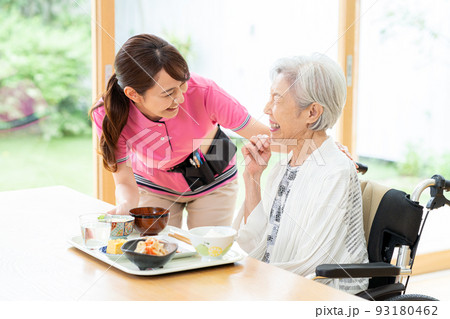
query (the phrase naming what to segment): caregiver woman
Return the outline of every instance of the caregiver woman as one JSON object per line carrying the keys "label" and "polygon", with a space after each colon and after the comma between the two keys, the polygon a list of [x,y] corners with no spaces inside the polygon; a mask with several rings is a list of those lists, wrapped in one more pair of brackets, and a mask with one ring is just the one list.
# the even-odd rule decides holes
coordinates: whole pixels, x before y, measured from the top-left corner
{"label": "caregiver woman", "polygon": [[268,132],[268,128],[251,117],[241,104],[212,81],[195,74],[190,74],[186,61],[173,46],[161,38],[146,33],[129,38],[117,54],[114,63],[116,73],[112,75],[101,100],[89,111],[100,138],[100,150],[105,168],[113,172],[116,189],[117,206],[109,213],[116,214],[127,214],[133,207],[152,206],[167,208],[171,211],[169,224],[181,228],[183,208],[188,210],[187,224],[189,228],[207,225],[230,225],[237,195],[237,170],[235,164],[235,147],[220,129],[219,125],[232,130],[247,138],[260,133]]}

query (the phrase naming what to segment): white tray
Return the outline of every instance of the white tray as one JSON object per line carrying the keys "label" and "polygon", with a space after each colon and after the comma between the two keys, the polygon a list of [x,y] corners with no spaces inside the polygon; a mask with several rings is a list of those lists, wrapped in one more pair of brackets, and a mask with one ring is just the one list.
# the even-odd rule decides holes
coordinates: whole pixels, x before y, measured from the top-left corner
{"label": "white tray", "polygon": [[[142,276],[150,276],[170,273],[215,266],[233,263],[241,260],[244,256],[240,253],[232,249],[221,259],[215,260],[202,260],[202,258],[196,254],[195,249],[191,246],[174,238],[167,236],[168,231],[172,230],[181,234],[185,234],[185,231],[171,226],[158,236],[154,236],[179,244],[179,248],[182,252],[178,254],[162,268],[154,269],[141,270],[134,264],[124,255],[111,256],[104,253],[97,249],[88,249],[83,245],[81,236],[75,236],[69,239],[68,243],[80,250],[118,269],[127,273]],[[140,234],[134,233],[129,236],[129,239],[138,238]]]}

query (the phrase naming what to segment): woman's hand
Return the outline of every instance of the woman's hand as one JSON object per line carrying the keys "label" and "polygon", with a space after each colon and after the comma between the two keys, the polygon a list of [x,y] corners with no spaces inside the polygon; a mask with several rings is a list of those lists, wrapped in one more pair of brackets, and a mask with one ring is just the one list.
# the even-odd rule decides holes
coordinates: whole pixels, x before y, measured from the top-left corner
{"label": "woman's hand", "polygon": [[335,143],[342,152],[354,163],[356,169],[357,169],[358,171],[359,167],[355,160],[354,160],[347,147],[343,145],[338,142],[335,142]]}
{"label": "woman's hand", "polygon": [[245,165],[245,170],[244,174],[248,176],[254,177],[257,176],[258,178],[267,167],[269,160],[271,156],[270,143],[270,138],[266,135],[258,135],[256,136],[252,136],[247,144],[244,145],[241,150],[244,157]]}
{"label": "woman's hand", "polygon": [[127,203],[120,203],[122,204],[118,205],[109,211],[108,210],[107,214],[114,215],[128,215],[130,210],[136,207]]}

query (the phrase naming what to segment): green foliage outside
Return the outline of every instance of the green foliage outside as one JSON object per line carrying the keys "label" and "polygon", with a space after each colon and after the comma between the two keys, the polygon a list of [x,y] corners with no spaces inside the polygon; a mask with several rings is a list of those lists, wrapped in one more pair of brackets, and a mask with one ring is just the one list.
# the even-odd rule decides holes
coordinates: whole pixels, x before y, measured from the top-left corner
{"label": "green foliage outside", "polygon": [[430,177],[435,174],[442,175],[447,178],[450,178],[450,152],[448,151],[436,154],[417,145],[410,144],[408,146],[405,158],[398,166],[400,174],[408,176]]}
{"label": "green foliage outside", "polygon": [[[91,100],[91,52],[90,29],[90,12],[85,12],[83,8],[89,8],[89,1],[85,0],[76,1],[62,0],[20,1],[0,0],[0,20],[2,24],[0,31],[0,88],[7,88],[12,91],[26,87],[27,94],[37,97],[41,96],[46,103],[41,103],[37,111],[39,117],[46,117],[41,123],[42,132],[47,139],[64,136],[86,134],[90,133],[90,124],[87,113]],[[14,112],[13,102],[0,97],[0,113]],[[37,88],[40,94],[34,95]]]}
{"label": "green foliage outside", "polygon": [[188,65],[191,64],[195,56],[192,50],[192,39],[190,35],[189,34],[186,38],[180,36],[176,33],[174,32],[170,32],[166,30],[166,31],[163,32],[163,38],[175,47],[185,59],[187,61]]}
{"label": "green foliage outside", "polygon": [[0,138],[0,191],[15,190],[48,186],[63,185],[89,195],[93,195],[93,153],[92,138],[83,136],[77,137],[72,137],[54,138],[50,141],[46,140],[39,136],[15,134],[5,138]]}

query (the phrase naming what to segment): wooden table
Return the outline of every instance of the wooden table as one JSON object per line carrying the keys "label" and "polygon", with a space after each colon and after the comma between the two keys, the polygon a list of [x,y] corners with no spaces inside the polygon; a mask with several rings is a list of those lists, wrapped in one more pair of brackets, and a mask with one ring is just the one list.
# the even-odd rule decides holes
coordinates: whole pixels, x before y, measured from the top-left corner
{"label": "wooden table", "polygon": [[104,212],[112,206],[63,186],[42,188],[16,191],[0,192],[0,214],[1,218],[0,247],[0,300],[363,300],[356,297],[248,257],[241,262],[229,265],[158,276],[144,277],[126,274],[70,246],[65,240],[80,233],[78,216],[83,213]]}

